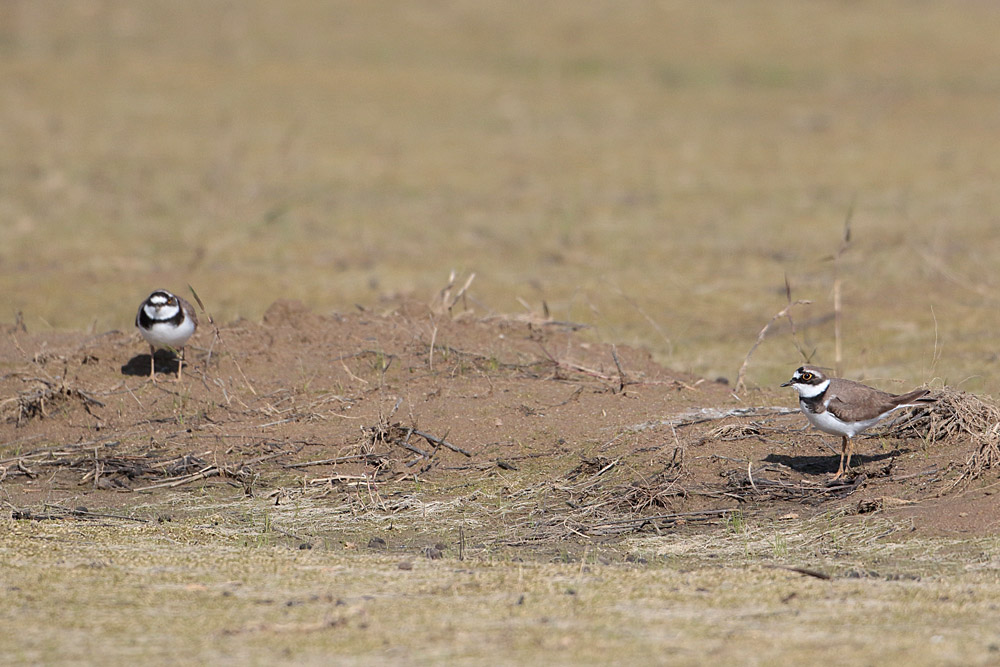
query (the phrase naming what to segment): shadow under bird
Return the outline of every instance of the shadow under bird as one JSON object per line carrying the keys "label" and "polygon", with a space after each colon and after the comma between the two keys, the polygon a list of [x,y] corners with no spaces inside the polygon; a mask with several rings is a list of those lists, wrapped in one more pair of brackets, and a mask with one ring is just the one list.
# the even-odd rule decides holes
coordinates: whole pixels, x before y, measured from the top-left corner
{"label": "shadow under bird", "polygon": [[177,381],[181,380],[182,368],[184,361],[184,346],[197,329],[198,322],[194,308],[185,300],[166,290],[159,289],[152,292],[140,305],[136,318],[136,325],[143,337],[150,344],[150,376],[155,383],[155,350],[160,349],[168,349],[181,352],[177,370]]}
{"label": "shadow under bird", "polygon": [[798,392],[800,408],[813,426],[821,431],[842,437],[842,450],[839,468],[833,479],[840,479],[850,467],[854,437],[877,424],[897,410],[924,405],[935,402],[935,398],[928,396],[930,390],[920,389],[901,395],[891,394],[851,380],[829,377],[821,369],[811,366],[802,366],[795,371],[790,381],[782,383],[782,387],[791,386]]}

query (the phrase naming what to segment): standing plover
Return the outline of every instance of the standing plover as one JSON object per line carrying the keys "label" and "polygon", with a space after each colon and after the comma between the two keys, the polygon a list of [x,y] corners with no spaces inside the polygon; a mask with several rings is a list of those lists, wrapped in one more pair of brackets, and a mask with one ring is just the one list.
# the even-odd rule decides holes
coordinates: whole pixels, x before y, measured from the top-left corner
{"label": "standing plover", "polygon": [[157,349],[165,348],[180,352],[177,371],[177,380],[180,381],[184,359],[184,346],[196,330],[198,323],[194,308],[185,300],[165,290],[160,289],[152,292],[143,302],[139,308],[136,318],[136,325],[144,338],[149,343],[151,352],[150,376],[155,383],[155,369],[154,356]]}
{"label": "standing plover", "polygon": [[849,469],[853,446],[852,438],[875,425],[898,409],[925,405],[937,400],[927,396],[928,390],[920,389],[901,395],[890,394],[854,381],[829,377],[816,367],[802,366],[796,370],[792,379],[780,386],[792,386],[799,393],[799,404],[802,411],[814,427],[824,432],[842,436],[842,450],[839,469],[833,479],[839,479]]}

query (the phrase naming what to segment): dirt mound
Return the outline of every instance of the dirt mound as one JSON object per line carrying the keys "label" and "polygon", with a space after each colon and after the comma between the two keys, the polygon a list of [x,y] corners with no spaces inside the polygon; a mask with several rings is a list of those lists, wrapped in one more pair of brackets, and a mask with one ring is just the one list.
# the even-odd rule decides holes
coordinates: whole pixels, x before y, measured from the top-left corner
{"label": "dirt mound", "polygon": [[776,391],[735,396],[727,385],[662,369],[644,351],[586,342],[571,323],[435,315],[423,305],[401,304],[385,311],[321,316],[294,302],[274,303],[259,323],[239,321],[217,329],[205,323],[191,343],[183,383],[173,382],[176,359],[157,356],[157,382],[150,382],[148,353],[135,332],[33,334],[11,326],[0,344],[4,374],[0,381],[0,487],[7,502],[23,516],[39,515],[38,507],[125,506],[189,485],[232,485],[251,495],[270,495],[279,503],[292,494],[311,494],[343,507],[393,513],[416,496],[454,503],[463,512],[503,513],[507,527],[497,538],[508,545],[579,536],[606,537],[720,521],[736,511],[795,517],[820,511],[863,514],[877,511],[905,513],[924,531],[995,531],[997,502],[988,485],[995,461],[996,409],[985,401],[951,392],[932,410],[858,443],[855,467],[845,480],[827,483],[838,462],[834,439],[806,428],[792,395]]}

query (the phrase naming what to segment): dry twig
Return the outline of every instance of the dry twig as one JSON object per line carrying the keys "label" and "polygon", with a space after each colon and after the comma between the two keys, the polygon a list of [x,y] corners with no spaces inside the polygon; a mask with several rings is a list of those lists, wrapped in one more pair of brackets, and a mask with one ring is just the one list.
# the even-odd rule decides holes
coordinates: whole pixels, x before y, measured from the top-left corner
{"label": "dry twig", "polygon": [[771,319],[761,330],[758,335],[757,339],[748,352],[738,373],[737,380],[734,390],[735,394],[746,390],[745,377],[747,368],[752,355],[765,338],[769,329],[775,322],[783,317],[788,317],[789,313],[793,307],[800,305],[807,305],[813,303],[808,300],[798,300],[789,304],[775,315]]}
{"label": "dry twig", "polygon": [[[209,323],[213,328],[214,334],[213,340],[210,346],[205,362],[207,366],[212,354],[216,340],[223,345],[223,341],[220,329],[216,324],[211,314],[206,309],[195,289],[189,283],[188,287],[202,311],[208,319]],[[244,382],[254,396],[258,394],[254,387],[247,377],[235,356],[231,357]]]}
{"label": "dry twig", "polygon": [[854,209],[854,202],[852,201],[845,218],[843,236],[839,247],[834,257],[834,274],[833,293],[835,324],[835,370],[837,377],[843,374],[842,355],[842,316],[841,289],[842,285],[841,270],[841,260],[843,255],[848,249],[851,238],[851,221]]}

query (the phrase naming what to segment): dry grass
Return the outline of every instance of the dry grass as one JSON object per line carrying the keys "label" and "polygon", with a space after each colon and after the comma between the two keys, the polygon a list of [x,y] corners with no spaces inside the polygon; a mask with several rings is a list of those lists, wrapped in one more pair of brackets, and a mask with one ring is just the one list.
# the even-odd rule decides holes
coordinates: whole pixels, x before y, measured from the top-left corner
{"label": "dry grass", "polygon": [[0,401],[0,410],[3,410],[3,417],[20,425],[24,422],[33,419],[42,419],[60,408],[61,404],[70,401],[79,401],[88,411],[92,406],[103,407],[103,403],[85,391],[60,378],[26,377],[21,379],[32,388],[21,391],[17,396]]}
{"label": "dry grass", "polygon": [[[704,560],[731,563],[762,564],[798,567],[819,571],[836,578],[910,578],[932,577],[997,567],[995,552],[998,546],[996,537],[978,539],[906,539],[913,527],[908,522],[877,517],[846,520],[840,513],[831,513],[804,520],[791,513],[776,521],[758,522],[738,514],[730,517],[719,530],[660,537],[632,537],[625,540],[628,547],[639,552],[672,558],[679,564]],[[969,553],[980,553],[970,560]]]}
{"label": "dry grass", "polygon": [[[853,524],[835,516],[754,524],[736,516],[708,533],[634,537],[616,551],[596,544],[588,551],[551,551],[551,562],[525,562],[476,548],[480,527],[467,526],[465,559],[460,561],[458,535],[442,535],[434,529],[441,512],[427,506],[425,519],[414,511],[394,523],[373,524],[303,500],[278,507],[262,499],[251,505],[201,494],[176,498],[185,504],[143,510],[161,517],[153,523],[53,508],[48,519],[3,521],[0,554],[7,578],[2,651],[12,662],[88,661],[97,650],[110,665],[133,661],[137,648],[121,634],[142,638],[142,652],[157,656],[300,663],[326,662],[334,651],[339,661],[525,663],[542,654],[568,664],[644,661],[651,655],[688,656],[694,663],[707,652],[726,662],[741,662],[749,651],[768,663],[821,661],[835,642],[844,664],[862,664],[876,653],[887,661],[987,663],[997,640],[991,610],[999,591],[1000,554],[996,540],[895,540],[909,526],[876,519]],[[324,528],[324,521],[365,524],[355,539],[323,541],[310,531]],[[401,547],[401,538],[416,525],[418,538]],[[444,555],[421,545],[443,542]]]}
{"label": "dry grass", "polygon": [[890,426],[887,431],[887,435],[907,437],[920,437],[930,444],[945,440],[969,442],[971,453],[959,478],[952,483],[951,489],[981,477],[988,471],[1000,465],[1000,408],[991,400],[951,388],[946,387],[933,393],[936,402],[913,412],[903,420]]}
{"label": "dry grass", "polygon": [[468,311],[468,306],[465,300],[469,289],[475,278],[475,273],[470,273],[460,288],[458,286],[456,282],[457,278],[457,273],[452,269],[447,284],[438,293],[432,301],[430,305],[430,309],[433,314],[440,316],[446,314],[453,316],[453,309],[460,301],[463,302],[464,309]]}

